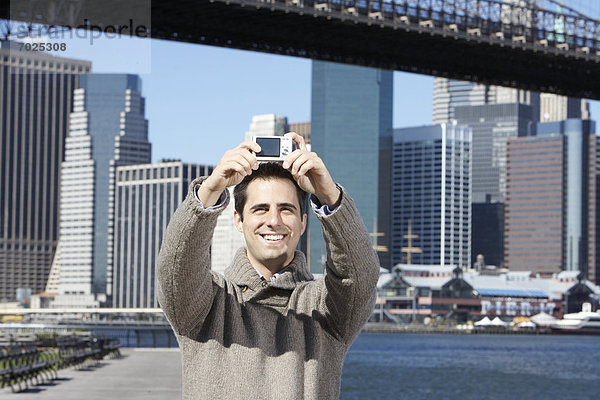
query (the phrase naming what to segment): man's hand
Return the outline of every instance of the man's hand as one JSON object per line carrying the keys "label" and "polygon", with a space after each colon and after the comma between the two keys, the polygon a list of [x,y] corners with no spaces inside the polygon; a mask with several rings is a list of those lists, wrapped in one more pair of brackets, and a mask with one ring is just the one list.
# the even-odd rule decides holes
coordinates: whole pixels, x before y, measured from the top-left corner
{"label": "man's hand", "polygon": [[221,194],[227,187],[236,185],[242,181],[245,176],[251,174],[253,170],[257,170],[258,166],[255,154],[261,151],[260,147],[257,143],[250,141],[245,141],[235,148],[227,151],[217,165],[211,174],[202,184],[198,190],[198,197],[205,207],[209,207],[215,205]]}
{"label": "man's hand", "polygon": [[284,136],[291,137],[296,144],[296,150],[286,157],[283,163],[283,167],[291,172],[298,184],[303,190],[316,196],[322,204],[327,205],[331,210],[338,206],[341,199],[341,193],[335,184],[323,162],[316,153],[308,151],[303,137],[293,132],[289,132]]}

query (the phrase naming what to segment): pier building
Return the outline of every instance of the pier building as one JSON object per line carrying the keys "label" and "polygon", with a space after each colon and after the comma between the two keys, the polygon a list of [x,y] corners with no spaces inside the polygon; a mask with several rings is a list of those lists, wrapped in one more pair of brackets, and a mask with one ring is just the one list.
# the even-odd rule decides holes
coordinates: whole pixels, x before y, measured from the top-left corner
{"label": "pier building", "polygon": [[427,317],[438,317],[463,321],[479,319],[485,315],[511,319],[518,316],[532,316],[542,312],[561,318],[564,313],[579,311],[583,303],[592,301],[597,307],[600,296],[600,287],[585,279],[581,273],[574,271],[563,271],[546,278],[530,271],[516,272],[495,269],[480,271],[470,270],[464,271],[456,266],[422,265],[397,264],[391,272],[380,275],[378,286],[378,299],[373,315],[373,320],[399,322],[422,321]]}

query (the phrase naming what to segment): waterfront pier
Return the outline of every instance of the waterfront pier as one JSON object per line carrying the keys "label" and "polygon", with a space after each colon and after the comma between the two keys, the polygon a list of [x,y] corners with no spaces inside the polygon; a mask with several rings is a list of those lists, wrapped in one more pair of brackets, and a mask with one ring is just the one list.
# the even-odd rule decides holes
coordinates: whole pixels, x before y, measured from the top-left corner
{"label": "waterfront pier", "polygon": [[57,371],[59,378],[49,383],[31,386],[29,390],[18,393],[12,393],[10,387],[0,390],[0,400],[31,398],[37,400],[104,400],[108,399],[151,400],[177,399],[181,397],[181,359],[179,349],[130,349],[122,349],[123,357],[118,359],[107,359],[100,361],[97,365],[82,369],[69,368]]}

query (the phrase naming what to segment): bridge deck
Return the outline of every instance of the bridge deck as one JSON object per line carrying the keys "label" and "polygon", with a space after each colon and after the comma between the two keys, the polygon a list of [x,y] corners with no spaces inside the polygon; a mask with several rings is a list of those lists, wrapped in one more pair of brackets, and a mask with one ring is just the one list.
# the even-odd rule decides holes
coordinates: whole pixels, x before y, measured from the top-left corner
{"label": "bridge deck", "polygon": [[496,0],[325,0],[152,0],[132,0],[126,10],[119,0],[83,0],[75,3],[79,7],[60,12],[45,8],[33,9],[30,2],[17,2],[8,13],[0,11],[0,16],[44,24],[81,26],[84,20],[88,29],[106,30],[110,27],[128,25],[146,28],[143,32],[154,38],[235,48],[395,70],[406,71],[564,95],[600,99],[600,21],[502,3]]}

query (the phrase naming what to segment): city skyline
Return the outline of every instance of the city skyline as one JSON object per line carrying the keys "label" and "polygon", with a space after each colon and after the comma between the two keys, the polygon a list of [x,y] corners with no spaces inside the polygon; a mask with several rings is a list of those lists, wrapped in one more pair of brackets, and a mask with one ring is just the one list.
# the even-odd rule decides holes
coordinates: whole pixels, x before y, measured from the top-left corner
{"label": "city skyline", "polygon": [[[334,57],[343,47],[327,36],[336,27],[295,32],[313,37],[319,49],[305,52],[309,59],[184,42],[123,37],[86,37],[95,31],[62,31],[68,35],[87,32],[80,40],[37,38],[64,51],[29,51],[22,43],[0,42],[0,163],[0,212],[0,278],[0,315],[7,347],[42,338],[45,345],[18,366],[30,375],[46,352],[58,349],[58,372],[68,374],[73,336],[88,343],[86,355],[98,347],[107,363],[93,382],[61,382],[48,388],[46,375],[18,377],[18,391],[106,394],[92,383],[111,382],[109,397],[179,395],[187,379],[176,359],[165,364],[163,347],[213,352],[223,347],[238,361],[240,346],[286,363],[310,342],[289,345],[289,331],[303,331],[320,347],[336,347],[355,320],[364,323],[344,362],[339,394],[364,398],[455,394],[491,392],[502,397],[540,394],[586,397],[594,379],[593,351],[585,337],[600,333],[600,136],[595,121],[600,119],[600,101],[375,68],[395,53],[409,70],[423,70],[410,56],[412,44],[394,45],[368,38],[368,30],[418,28],[415,48],[434,73],[445,74],[450,64],[458,65],[458,76],[494,80],[506,73],[522,85],[600,95],[586,74],[560,74],[572,56],[575,64],[600,55],[600,23],[588,21],[594,39],[574,49],[562,30],[567,17],[550,15],[541,23],[539,4],[560,8],[567,4],[583,12],[585,1],[595,5],[594,18],[600,21],[600,0],[477,0],[477,4],[455,0],[464,10],[465,31],[449,25],[448,3],[407,0],[390,0],[394,18],[384,17],[383,3],[370,0],[365,4],[342,3],[343,23],[370,21],[344,57]],[[297,131],[322,160],[341,193],[335,206],[320,208],[321,190],[299,205],[306,224],[292,260],[269,262],[250,241],[252,226],[234,222],[234,207],[254,202],[228,187],[228,205],[207,199],[197,190],[225,153],[253,135],[279,135]],[[166,36],[156,17],[151,32],[166,37],[240,47],[237,41],[210,38],[204,13],[215,4],[181,9],[178,3],[147,6],[174,23]],[[533,32],[533,50],[544,59],[536,68],[525,59],[499,59],[485,39],[516,49],[531,44],[514,26]],[[259,190],[278,202],[255,220],[271,233],[281,233],[281,193]],[[52,22],[92,3],[87,0],[43,4]],[[498,30],[469,29],[476,15],[485,25],[491,12],[497,13]],[[315,15],[302,14],[306,24],[340,4],[313,2]],[[120,346],[128,364],[112,369],[106,355]],[[381,340],[401,331],[416,339],[399,347]],[[311,356],[309,348],[305,371],[331,364],[326,357]],[[268,393],[269,381],[248,382],[246,393]],[[262,49],[300,55],[297,37],[283,47]],[[425,355],[436,362],[404,368],[396,359],[423,359]],[[372,281],[369,293],[331,300]],[[421,41],[436,24],[443,25],[444,37]],[[251,19],[242,40],[253,39],[259,26]],[[208,371],[223,382],[222,357]],[[524,348],[507,334],[534,335]],[[168,373],[145,373],[142,368],[159,362]],[[470,53],[449,43],[463,40],[452,33],[466,36]],[[289,0],[271,2],[271,15],[280,5],[290,15]],[[322,61],[319,57],[368,64],[372,67]],[[226,16],[215,30],[227,31],[227,21],[248,22]],[[269,14],[266,3],[258,4],[249,14]],[[239,5],[226,3],[217,19]],[[545,374],[530,373],[551,360]],[[359,44],[366,44],[368,51],[357,59]],[[545,86],[530,86],[546,73]],[[464,75],[485,62],[487,70]],[[427,335],[446,338],[433,346]],[[351,306],[349,318],[336,321]],[[94,368],[89,359],[74,362]],[[443,18],[426,20],[439,10]],[[335,44],[324,55],[325,41]],[[571,341],[566,334],[584,335]],[[508,360],[503,353],[520,353]]]}
{"label": "city skyline", "polygon": [[[57,53],[61,56],[92,62],[93,75],[138,72],[145,84],[139,88],[140,95],[149,99],[147,116],[151,127],[149,141],[155,144],[155,154],[151,162],[163,159],[179,159],[186,163],[216,164],[225,150],[239,144],[253,116],[276,113],[291,123],[310,121],[317,125],[320,105],[315,103],[314,68],[320,63],[309,60],[214,47],[144,39],[142,47],[139,39],[123,38],[107,38],[90,44],[70,40],[68,47],[72,52]],[[393,94],[387,98],[387,106],[392,110],[391,125],[397,129],[431,125],[433,102],[433,77],[394,72]],[[331,159],[329,168],[342,185],[348,181],[343,168],[337,171]],[[343,123],[332,124],[332,134],[341,137],[349,132],[336,132],[336,125],[342,129]],[[115,54],[129,54],[129,61],[116,62]],[[359,93],[353,105],[366,95]],[[363,135],[362,145],[366,145],[368,139]],[[592,118],[596,107],[595,101],[592,105]],[[327,156],[326,151],[316,150],[323,156]],[[358,130],[356,137],[365,132]],[[367,215],[366,222],[374,219]],[[304,80],[307,76],[313,85]],[[362,120],[369,116],[368,111]]]}

